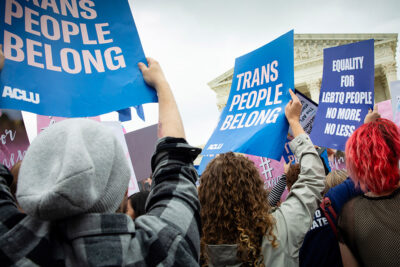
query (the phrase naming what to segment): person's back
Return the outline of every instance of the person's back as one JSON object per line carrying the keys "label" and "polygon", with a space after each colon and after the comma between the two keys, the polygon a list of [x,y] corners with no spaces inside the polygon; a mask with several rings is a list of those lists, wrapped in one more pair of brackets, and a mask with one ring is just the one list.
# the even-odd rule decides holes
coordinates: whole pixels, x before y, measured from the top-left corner
{"label": "person's back", "polygon": [[[345,205],[339,218],[340,238],[347,246],[355,258],[361,266],[400,266],[400,232],[398,231],[400,223],[400,216],[397,210],[400,204],[399,173],[398,165],[400,157],[400,133],[398,128],[393,122],[383,119],[379,119],[365,124],[355,131],[346,143],[346,164],[352,179],[361,186],[365,194],[350,201]],[[343,244],[342,254],[348,249]]]}
{"label": "person's back", "polygon": [[286,108],[285,113],[292,128],[295,138],[291,143],[292,150],[300,161],[301,169],[298,181],[294,184],[286,201],[275,211],[271,214],[263,184],[258,172],[253,163],[246,158],[229,153],[220,155],[210,162],[203,173],[200,181],[199,196],[202,207],[201,214],[203,227],[202,246],[202,258],[205,264],[212,266],[298,266],[298,252],[305,234],[311,225],[312,215],[316,209],[324,186],[323,182],[324,170],[318,154],[309,138],[304,132],[299,123],[301,104],[297,97],[291,92],[293,99]]}
{"label": "person's back", "polygon": [[339,246],[337,235],[337,217],[340,213],[345,203],[352,198],[361,194],[361,190],[356,190],[354,184],[351,179],[346,179],[348,176],[347,172],[343,170],[335,170],[327,175],[325,182],[325,193],[323,203],[317,210],[314,215],[313,223],[310,229],[307,233],[300,251],[299,259],[300,267],[313,266],[339,267],[343,266]]}
{"label": "person's back", "polygon": [[389,195],[380,197],[369,197],[365,195],[354,198],[345,205],[340,220],[340,226],[342,230],[343,239],[352,251],[361,266],[400,266],[400,233],[399,229],[400,223],[400,215],[397,210],[400,206],[400,188]]}
{"label": "person's back", "polygon": [[310,227],[314,213],[318,206],[322,191],[324,187],[323,183],[323,179],[325,172],[321,161],[308,136],[304,135],[300,135],[294,139],[290,145],[292,150],[300,162],[301,170],[298,179],[293,185],[287,199],[272,213],[276,222],[275,230],[277,235],[277,240],[279,245],[277,249],[272,248],[267,237],[264,237],[262,245],[264,261],[264,266],[299,266],[299,252],[306,233]]}
{"label": "person's back", "polygon": [[115,213],[122,201],[128,186],[130,172],[124,152],[113,133],[105,126],[91,120],[77,119],[66,120],[53,125],[42,132],[30,146],[21,166],[18,182],[17,197],[26,215],[18,211],[9,189],[13,179],[10,172],[0,164],[0,266],[154,266],[159,264],[165,266],[196,266],[200,255],[199,238],[199,204],[195,183],[197,175],[192,162],[201,150],[188,145],[184,139],[184,133],[179,114],[168,85],[157,62],[149,59],[149,67],[140,66],[146,81],[157,90],[159,97],[160,122],[163,126],[151,164],[153,171],[153,186],[146,209],[147,213],[134,222],[128,215]]}

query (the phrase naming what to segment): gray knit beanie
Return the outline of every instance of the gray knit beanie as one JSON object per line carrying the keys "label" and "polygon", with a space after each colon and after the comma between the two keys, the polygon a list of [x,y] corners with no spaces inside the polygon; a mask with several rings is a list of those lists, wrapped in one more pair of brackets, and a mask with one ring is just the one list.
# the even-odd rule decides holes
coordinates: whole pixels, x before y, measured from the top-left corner
{"label": "gray knit beanie", "polygon": [[87,213],[114,213],[121,203],[128,186],[130,171],[123,149],[114,135],[106,126],[92,120],[84,119],[69,119],[55,124],[40,133],[30,146],[24,158],[20,169],[17,190],[17,198],[20,205],[27,214],[43,220],[56,220]]}

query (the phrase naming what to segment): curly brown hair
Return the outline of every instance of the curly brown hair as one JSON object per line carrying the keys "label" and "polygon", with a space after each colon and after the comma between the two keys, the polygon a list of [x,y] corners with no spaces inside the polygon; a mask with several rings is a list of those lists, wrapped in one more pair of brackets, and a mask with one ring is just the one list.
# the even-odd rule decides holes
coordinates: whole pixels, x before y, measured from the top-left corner
{"label": "curly brown hair", "polygon": [[291,188],[293,185],[298,179],[298,177],[300,173],[300,164],[297,163],[295,164],[290,165],[289,169],[286,175],[286,182],[289,192],[291,189]]}
{"label": "curly brown hair", "polygon": [[231,152],[220,155],[211,161],[207,166],[201,177],[199,191],[199,197],[201,205],[202,234],[201,243],[202,262],[207,262],[206,245],[211,244],[215,245],[222,244],[238,244],[237,257],[243,262],[243,266],[263,266],[263,260],[261,252],[261,245],[264,236],[267,236],[273,247],[277,247],[277,239],[273,232],[275,221],[270,212],[270,207],[267,200],[267,193],[264,189],[262,180],[253,162],[241,155],[236,155]]}

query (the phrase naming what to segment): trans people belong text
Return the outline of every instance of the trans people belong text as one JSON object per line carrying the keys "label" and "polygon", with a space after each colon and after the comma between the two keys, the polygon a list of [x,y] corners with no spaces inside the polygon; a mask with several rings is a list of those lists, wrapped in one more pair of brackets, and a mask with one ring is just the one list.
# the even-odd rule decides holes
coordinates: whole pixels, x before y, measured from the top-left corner
{"label": "trans people belong text", "polygon": [[[73,0],[45,1],[31,0],[35,9],[22,5],[17,0],[5,0],[5,23],[11,26],[18,21],[24,23],[25,27],[26,36],[30,35],[43,38],[49,43],[36,41],[29,38],[23,38],[18,35],[7,30],[4,30],[4,54],[7,59],[19,62],[26,60],[28,65],[57,72],[62,72],[73,74],[99,72],[105,72],[106,70],[116,70],[126,67],[125,60],[122,49],[117,46],[112,46],[113,41],[112,34],[108,28],[110,23],[74,23],[68,19],[83,19],[90,21],[97,18],[97,14],[95,1],[85,0]],[[51,41],[57,41],[62,40],[66,45],[70,44],[72,39],[75,43],[78,39],[88,48],[80,51],[67,47],[60,49],[51,45]],[[57,18],[47,15],[41,15],[42,10],[47,11],[51,11]],[[107,45],[102,49],[98,48],[94,50],[90,50],[92,45]],[[66,19],[59,19],[60,16]]]}
{"label": "trans people belong text", "polygon": [[[269,109],[255,110],[250,113],[245,111],[263,106],[266,107],[282,103],[281,99],[283,83],[272,85],[269,84],[277,81],[279,74],[279,62],[275,60],[252,71],[248,71],[238,74],[236,77],[238,81],[236,91],[241,92],[233,96],[232,102],[229,107],[229,112],[235,111],[236,115],[227,115],[220,129],[221,131],[245,128],[265,124],[275,123],[282,109],[280,106],[273,109]],[[265,85],[265,88],[250,90],[253,88]],[[238,111],[242,111],[244,112],[236,113]]]}

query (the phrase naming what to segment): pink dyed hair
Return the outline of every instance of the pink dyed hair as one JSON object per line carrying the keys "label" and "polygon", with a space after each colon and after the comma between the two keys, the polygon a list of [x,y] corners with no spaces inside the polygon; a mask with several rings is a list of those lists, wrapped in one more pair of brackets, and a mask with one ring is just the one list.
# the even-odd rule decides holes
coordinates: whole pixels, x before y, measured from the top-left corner
{"label": "pink dyed hair", "polygon": [[389,191],[395,189],[398,185],[400,176],[399,173],[400,145],[400,133],[398,127],[392,122],[386,119],[377,119],[376,121],[365,124],[358,128],[347,141],[346,146],[346,164],[350,175],[356,184],[359,183],[362,190],[365,192],[369,190],[374,193],[380,193]]}

